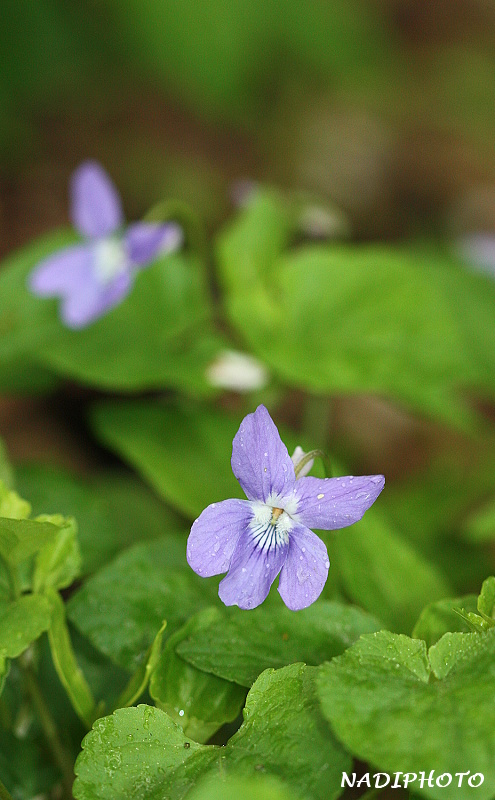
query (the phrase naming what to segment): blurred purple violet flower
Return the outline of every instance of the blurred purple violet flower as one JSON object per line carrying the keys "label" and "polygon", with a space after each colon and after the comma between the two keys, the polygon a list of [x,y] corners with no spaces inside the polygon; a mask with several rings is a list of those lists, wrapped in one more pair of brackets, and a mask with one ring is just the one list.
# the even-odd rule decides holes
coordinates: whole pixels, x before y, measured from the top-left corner
{"label": "blurred purple violet flower", "polygon": [[177,249],[182,242],[182,230],[176,223],[135,223],[122,230],[124,219],[120,197],[109,176],[97,162],[87,161],[80,165],[73,174],[70,186],[71,218],[76,229],[86,241],[66,248],[47,257],[34,268],[28,279],[29,288],[40,297],[62,297],[61,314],[63,322],[70,328],[83,328],[121,302],[131,290],[136,273],[145,267],[159,255]]}
{"label": "blurred purple violet flower", "polygon": [[332,530],[348,526],[359,520],[382,491],[385,479],[382,475],[323,479],[296,476],[296,469],[302,475],[307,464],[300,447],[294,455],[295,467],[266,408],[261,404],[255,412],[245,417],[233,441],[231,468],[249,500],[232,499],[209,505],[193,523],[187,545],[187,561],[202,578],[227,572],[219,587],[219,596],[226,605],[236,605],[244,609],[254,608],[264,601],[275,578],[280,574],[278,590],[288,609],[297,610],[307,607],[318,598],[326,582],[329,566],[327,550],[323,542],[309,528]]}

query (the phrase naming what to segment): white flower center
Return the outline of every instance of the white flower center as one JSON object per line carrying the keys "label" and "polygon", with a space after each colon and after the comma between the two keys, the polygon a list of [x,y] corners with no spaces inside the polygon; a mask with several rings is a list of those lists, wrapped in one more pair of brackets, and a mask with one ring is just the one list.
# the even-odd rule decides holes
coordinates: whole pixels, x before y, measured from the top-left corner
{"label": "white flower center", "polygon": [[292,519],[286,511],[279,506],[275,505],[271,505],[257,501],[252,501],[253,513],[253,518],[250,523],[250,529],[251,535],[259,549],[266,553],[281,546],[286,546],[289,541],[289,536],[294,524]]}
{"label": "white flower center", "polygon": [[95,275],[97,280],[102,286],[106,286],[112,282],[118,276],[126,271],[128,264],[125,247],[123,241],[115,238],[106,238],[99,241],[94,244],[93,252],[94,262],[93,266]]}

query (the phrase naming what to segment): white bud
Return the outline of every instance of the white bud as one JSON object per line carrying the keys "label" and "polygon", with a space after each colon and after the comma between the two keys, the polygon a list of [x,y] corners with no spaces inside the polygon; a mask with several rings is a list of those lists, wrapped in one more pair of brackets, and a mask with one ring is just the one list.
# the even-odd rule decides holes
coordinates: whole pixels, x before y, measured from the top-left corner
{"label": "white bud", "polygon": [[[298,447],[297,445],[291,458],[295,468],[298,466],[298,465],[306,455],[306,454],[299,445]],[[310,459],[301,469],[298,473],[297,477],[300,478],[305,476],[309,473],[312,468],[314,463],[314,459]]]}
{"label": "white bud", "polygon": [[206,378],[213,386],[242,393],[264,388],[268,382],[269,378],[268,372],[264,365],[254,357],[247,354],[231,350],[225,350],[209,365],[206,371]]}

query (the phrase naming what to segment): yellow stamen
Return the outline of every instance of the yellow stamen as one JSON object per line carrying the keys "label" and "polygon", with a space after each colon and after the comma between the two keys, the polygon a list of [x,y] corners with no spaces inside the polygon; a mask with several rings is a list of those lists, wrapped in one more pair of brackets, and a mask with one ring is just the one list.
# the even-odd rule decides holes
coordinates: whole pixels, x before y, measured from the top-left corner
{"label": "yellow stamen", "polygon": [[280,517],[284,510],[281,508],[276,507],[272,509],[272,513],[271,524],[275,524],[279,517]]}

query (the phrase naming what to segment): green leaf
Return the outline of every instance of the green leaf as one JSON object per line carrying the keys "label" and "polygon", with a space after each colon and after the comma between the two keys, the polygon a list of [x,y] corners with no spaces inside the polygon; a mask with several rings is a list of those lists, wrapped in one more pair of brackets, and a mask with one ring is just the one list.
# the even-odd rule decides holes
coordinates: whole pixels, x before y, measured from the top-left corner
{"label": "green leaf", "polygon": [[77,535],[77,524],[73,518],[66,520],[60,515],[44,515],[38,520],[50,522],[60,526],[55,539],[42,547],[37,553],[33,575],[33,591],[42,592],[47,588],[62,589],[71,585],[80,572],[81,557]]}
{"label": "green leaf", "polygon": [[129,682],[129,671],[119,667],[111,660],[92,645],[86,637],[82,635],[72,623],[68,622],[67,626],[69,631],[71,643],[77,663],[89,685],[94,698],[97,698],[97,706],[98,716],[117,708],[117,700]]}
{"label": "green leaf", "polygon": [[150,695],[160,708],[168,713],[173,720],[181,726],[185,734],[199,742],[206,742],[224,723],[231,722],[238,716],[244,703],[246,690],[237,684],[203,671],[182,660],[176,653],[177,645],[223,617],[220,611],[212,607],[200,612],[189,619],[186,624],[168,639],[163,652],[150,681]]}
{"label": "green leaf", "polygon": [[481,507],[471,512],[466,520],[464,520],[462,532],[465,538],[469,541],[475,543],[493,542],[495,535],[495,498],[493,497],[481,504]]}
{"label": "green leaf", "polygon": [[211,309],[204,267],[200,260],[190,252],[183,251],[163,257],[137,275],[134,287],[124,301],[88,327],[76,332],[60,327],[56,335],[42,350],[40,358],[50,369],[86,384],[97,386],[108,390],[133,391],[165,386],[175,386],[181,389],[211,393],[204,374],[208,363],[218,351],[221,341],[211,330],[209,324]]}
{"label": "green leaf", "polygon": [[[231,470],[232,441],[242,420],[242,414],[231,415],[219,412],[216,408],[192,402],[156,401],[104,402],[93,409],[92,424],[98,438],[122,456],[170,503],[190,518],[197,517],[209,503],[234,497],[246,498]],[[280,433],[290,452],[299,443],[311,450],[311,443],[299,442],[292,431],[285,431],[281,428]]]}
{"label": "green leaf", "polygon": [[55,335],[60,327],[56,317],[54,303],[50,301],[42,301],[27,289],[27,279],[30,272],[41,260],[57,250],[74,243],[77,239],[71,231],[60,230],[39,239],[16,252],[3,261],[0,277],[0,377],[0,386],[4,392],[29,392],[50,391],[56,384],[56,380],[48,369],[37,362],[36,358],[43,345]]}
{"label": "green leaf", "polygon": [[192,789],[188,796],[190,800],[230,800],[234,797],[238,800],[294,800],[297,796],[291,789],[275,776],[258,775],[241,778],[233,774],[223,778],[219,775],[205,779]]}
{"label": "green leaf", "polygon": [[477,607],[477,595],[467,595],[459,598],[449,598],[437,601],[426,606],[421,613],[412,631],[412,637],[424,640],[428,648],[434,644],[447,632],[470,632],[470,626],[456,613],[455,609],[463,608],[468,612],[474,612]]}
{"label": "green leaf", "polygon": [[79,800],[94,800],[110,796],[118,800],[136,800],[145,796],[149,800],[179,800],[204,776],[221,774],[251,777],[261,770],[267,775],[281,776],[289,785],[296,797],[318,800],[331,800],[339,795],[342,770],[350,768],[350,759],[335,740],[320,714],[314,686],[315,670],[297,663],[276,672],[270,670],[263,673],[250,691],[246,703],[244,723],[225,747],[199,745],[187,739],[181,729],[163,711],[147,706],[118,710],[112,716],[98,720],[83,742],[83,751],[76,762],[74,796]]}
{"label": "green leaf", "polygon": [[[12,488],[14,481],[12,468],[9,462],[5,445],[2,439],[0,439],[0,486],[1,484],[8,489]],[[3,494],[3,489],[0,490]]]}
{"label": "green leaf", "polygon": [[166,622],[165,620],[155,637],[152,644],[149,649],[144,662],[135,672],[116,703],[116,707],[125,707],[133,705],[144,692],[160,658],[163,637],[163,633],[166,627]]}
{"label": "green leaf", "polygon": [[[493,754],[495,746],[495,708],[484,699],[492,697],[495,687],[495,635],[491,632],[484,634],[449,632],[427,653],[425,642],[383,631],[364,636],[340,657],[321,667],[318,685],[323,711],[340,741],[357,757],[388,773],[399,771],[417,773],[434,771],[436,776],[470,770],[471,774],[481,771],[485,782],[475,792],[483,800],[492,799],[495,774]],[[445,789],[435,786],[430,788],[425,785],[421,793],[432,798],[444,797]],[[465,782],[453,791],[460,800],[472,796],[473,791]]]}
{"label": "green leaf", "polygon": [[474,415],[455,393],[459,386],[483,387],[493,396],[495,334],[482,338],[495,312],[495,285],[484,276],[469,273],[442,253],[424,247],[406,248],[372,245],[313,245],[287,250],[287,237],[271,235],[272,248],[263,250],[264,259],[258,259],[257,226],[263,216],[278,217],[279,228],[285,231],[292,221],[279,198],[260,191],[235,222],[221,236],[216,248],[229,318],[255,353],[284,381],[315,393],[382,393],[420,412],[462,426],[473,425]]}
{"label": "green leaf", "polygon": [[35,797],[50,797],[50,792],[60,785],[60,775],[51,760],[47,760],[46,743],[42,741],[42,737],[38,736],[34,740],[31,735],[22,738],[0,724],[0,775],[2,781],[15,800],[28,800]]}
{"label": "green leaf", "polygon": [[42,548],[55,540],[60,529],[59,525],[52,522],[23,519],[14,519],[0,518],[0,554],[13,564],[17,564],[35,554]]}
{"label": "green leaf", "polygon": [[303,661],[311,665],[318,665],[345,651],[361,634],[379,630],[381,626],[378,621],[360,609],[334,602],[321,600],[308,608],[296,613],[290,611],[284,606],[264,606],[247,613],[235,608],[213,615],[209,625],[202,624],[176,647],[178,654],[196,667],[247,687],[252,685],[261,672],[268,668],[279,668],[294,662]]}
{"label": "green leaf", "polygon": [[198,516],[204,508],[212,502],[233,497],[245,497],[230,468],[232,441],[241,421],[207,407],[187,403],[130,401],[126,403],[108,403],[96,407],[92,416],[93,427],[98,437],[129,461],[155,489],[173,505],[192,518]]}
{"label": "green leaf", "polygon": [[480,594],[478,598],[477,609],[481,614],[493,619],[495,616],[495,577],[491,576],[483,582]]}
{"label": "green leaf", "polygon": [[1,695],[7,678],[9,673],[10,665],[10,661],[3,656],[0,656],[0,695]]}
{"label": "green leaf", "polygon": [[134,287],[122,303],[83,330],[74,331],[66,328],[58,318],[59,300],[38,298],[27,289],[28,275],[44,257],[77,241],[77,236],[67,231],[58,231],[22,249],[5,261],[0,278],[0,387],[8,391],[35,391],[52,389],[55,382],[53,373],[108,390],[134,391],[171,385],[192,393],[213,394],[205,376],[207,366],[224,346],[224,338],[215,333],[210,323],[211,305],[204,265],[192,251],[182,251],[162,257],[137,275]]}
{"label": "green leaf", "polygon": [[51,619],[51,607],[47,598],[41,595],[28,594],[0,608],[0,658],[17,658],[35,640],[50,627]]}
{"label": "green leaf", "polygon": [[16,470],[16,482],[22,493],[30,498],[35,514],[58,511],[67,516],[73,516],[77,519],[79,544],[81,549],[83,574],[94,571],[109,561],[120,551],[137,541],[157,538],[165,532],[179,530],[179,520],[144,484],[122,471],[96,473],[91,479],[83,479],[62,469],[45,464],[20,465]]}
{"label": "green leaf", "polygon": [[425,605],[452,593],[446,580],[439,571],[398,534],[377,508],[371,508],[362,520],[344,531],[338,531],[332,544],[343,587],[352,600],[380,618],[395,630],[410,632],[419,614]]}
{"label": "green leaf", "polygon": [[481,636],[476,633],[465,634],[458,632],[448,632],[434,645],[428,650],[428,656],[432,671],[436,678],[442,680],[448,676],[455,667],[462,667],[464,661],[474,661],[484,654],[487,644],[483,635]]}
{"label": "green leaf", "polygon": [[94,646],[121,666],[133,672],[143,663],[146,653],[163,621],[167,620],[166,634],[170,635],[182,625],[189,616],[215,600],[218,582],[199,578],[185,564],[185,537],[167,536],[156,541],[135,546],[126,551],[86,582],[82,589],[72,596],[67,607],[68,617],[91,642]]}
{"label": "green leaf", "polygon": [[5,483],[0,480],[0,517],[12,519],[24,519],[30,516],[31,512],[31,507],[30,503],[24,500],[14,491],[9,489]]}
{"label": "green leaf", "polygon": [[66,623],[65,606],[59,594],[50,586],[46,591],[46,596],[51,605],[52,620],[48,633],[50,648],[54,665],[60,680],[65,689],[75,711],[86,726],[90,728],[95,716],[95,703],[90,689],[76,660]]}

